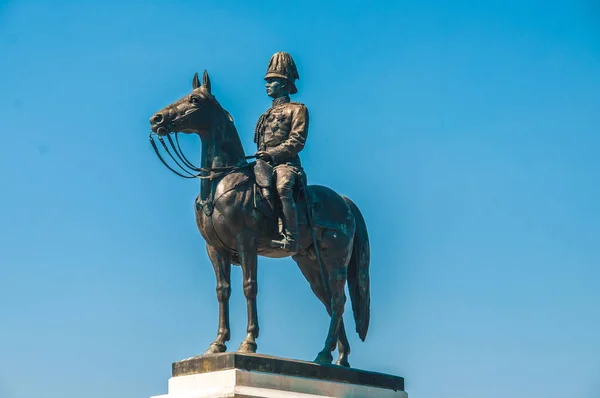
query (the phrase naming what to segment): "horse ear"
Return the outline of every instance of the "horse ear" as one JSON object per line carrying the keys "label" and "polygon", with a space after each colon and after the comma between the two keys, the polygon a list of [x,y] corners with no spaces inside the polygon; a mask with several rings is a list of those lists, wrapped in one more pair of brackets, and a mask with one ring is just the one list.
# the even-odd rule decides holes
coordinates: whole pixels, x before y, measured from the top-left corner
{"label": "horse ear", "polygon": [[198,73],[196,72],[193,79],[193,85],[192,83],[193,89],[196,89],[200,87],[200,81],[199,83]]}
{"label": "horse ear", "polygon": [[208,92],[209,93],[211,93],[211,84],[209,76],[207,70],[204,70],[202,83],[205,88]]}

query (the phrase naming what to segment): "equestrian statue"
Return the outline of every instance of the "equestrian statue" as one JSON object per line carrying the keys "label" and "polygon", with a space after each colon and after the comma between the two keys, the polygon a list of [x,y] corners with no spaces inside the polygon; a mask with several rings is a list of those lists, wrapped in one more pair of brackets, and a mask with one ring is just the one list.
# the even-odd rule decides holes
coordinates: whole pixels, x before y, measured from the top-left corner
{"label": "equestrian statue", "polygon": [[[230,335],[229,310],[231,264],[241,266],[248,314],[247,335],[237,351],[244,353],[256,353],[259,330],[257,307],[257,259],[259,255],[274,258],[292,257],[320,301],[324,304],[331,319],[324,346],[315,359],[316,363],[329,364],[333,361],[332,353],[337,345],[339,356],[335,364],[348,367],[350,349],[342,316],[346,303],[345,286],[347,281],[358,336],[365,341],[370,319],[370,285],[369,276],[370,250],[366,223],[357,206],[349,199],[324,186],[309,185],[299,157],[308,137],[309,115],[305,105],[290,100],[290,96],[298,92],[295,81],[299,79],[297,68],[290,54],[279,51],[271,57],[265,78],[267,94],[272,98],[272,105],[258,120],[253,135],[258,148],[254,155],[246,156],[231,115],[222,107],[212,93],[209,75],[205,70],[201,81],[194,74],[191,93],[155,113],[150,119],[151,126],[150,143],[163,164],[179,176],[192,179],[200,179],[200,192],[194,203],[197,226],[206,243],[206,249],[216,275],[216,289],[219,306],[218,335],[206,350],[205,355],[225,352]],[[182,153],[178,138],[178,133],[197,134],[201,141],[201,164],[198,168]],[[163,158],[156,140],[175,163],[178,170]]]}

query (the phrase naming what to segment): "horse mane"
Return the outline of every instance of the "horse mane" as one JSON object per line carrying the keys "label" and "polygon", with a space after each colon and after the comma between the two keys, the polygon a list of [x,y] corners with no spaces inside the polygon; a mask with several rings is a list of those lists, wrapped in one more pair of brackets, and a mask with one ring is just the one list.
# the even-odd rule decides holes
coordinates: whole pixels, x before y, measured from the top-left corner
{"label": "horse mane", "polygon": [[237,128],[236,130],[234,119],[230,113],[224,108],[212,93],[208,95],[210,95],[210,98],[214,104],[218,106],[223,112],[226,115],[234,129],[237,134]]}
{"label": "horse mane", "polygon": [[215,106],[222,111],[223,117],[221,127],[227,131],[225,133],[239,145],[243,155],[244,150],[241,138],[235,125],[234,120],[232,116],[220,103],[213,94],[210,94],[210,98]]}

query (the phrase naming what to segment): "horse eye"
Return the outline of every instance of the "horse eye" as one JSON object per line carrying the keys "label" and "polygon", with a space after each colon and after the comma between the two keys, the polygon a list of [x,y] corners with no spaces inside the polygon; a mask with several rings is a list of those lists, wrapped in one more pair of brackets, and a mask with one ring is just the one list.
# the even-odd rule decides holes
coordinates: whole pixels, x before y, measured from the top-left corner
{"label": "horse eye", "polygon": [[199,103],[199,99],[197,97],[193,96],[190,98],[190,102],[193,104],[197,104]]}

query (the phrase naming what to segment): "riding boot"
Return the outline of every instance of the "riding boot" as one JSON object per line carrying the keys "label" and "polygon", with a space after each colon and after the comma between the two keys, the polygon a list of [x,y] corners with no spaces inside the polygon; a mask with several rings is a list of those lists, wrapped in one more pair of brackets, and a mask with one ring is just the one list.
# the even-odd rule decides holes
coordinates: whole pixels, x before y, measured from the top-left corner
{"label": "riding boot", "polygon": [[283,220],[285,232],[284,236],[282,240],[275,240],[271,241],[271,246],[285,249],[293,253],[297,253],[299,249],[298,236],[298,225],[296,207],[293,198],[281,198],[283,214]]}

